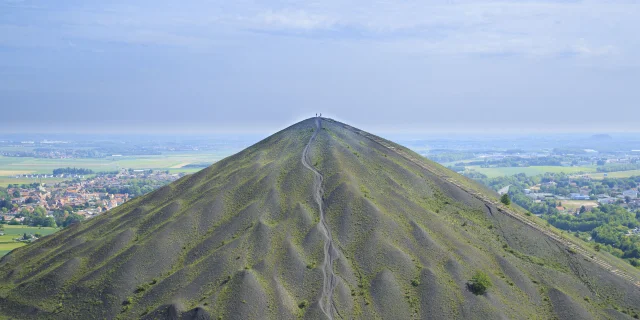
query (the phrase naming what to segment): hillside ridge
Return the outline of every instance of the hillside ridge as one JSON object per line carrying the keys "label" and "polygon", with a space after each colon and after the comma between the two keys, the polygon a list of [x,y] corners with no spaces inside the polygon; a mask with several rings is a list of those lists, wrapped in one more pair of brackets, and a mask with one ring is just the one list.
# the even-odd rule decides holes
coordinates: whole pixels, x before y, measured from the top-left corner
{"label": "hillside ridge", "polygon": [[[242,151],[146,195],[134,199],[95,218],[71,226],[14,251],[0,259],[0,318],[25,319],[217,319],[520,319],[543,318],[580,319],[628,319],[640,313],[640,291],[631,278],[637,279],[638,272],[625,262],[603,252],[591,252],[588,247],[570,246],[570,237],[540,225],[536,217],[528,217],[516,207],[503,207],[489,190],[397,144],[328,118],[310,118],[289,126]],[[480,271],[494,284],[482,295],[469,290],[470,278]]]}
{"label": "hillside ridge", "polygon": [[[497,208],[499,212],[505,214],[534,229],[541,232],[550,238],[566,247],[570,250],[574,250],[579,254],[605,269],[629,282],[640,289],[640,280],[632,276],[625,272],[614,267],[583,248],[578,244],[560,236],[545,228],[540,226],[496,200],[488,197],[477,191],[463,185],[450,176],[435,171],[432,167],[428,166],[412,157],[401,150],[387,143],[383,139],[348,125],[340,123],[344,127],[356,133],[368,138],[386,148],[396,153],[417,165],[437,175],[486,203]],[[331,119],[326,119],[329,121],[337,122]]]}

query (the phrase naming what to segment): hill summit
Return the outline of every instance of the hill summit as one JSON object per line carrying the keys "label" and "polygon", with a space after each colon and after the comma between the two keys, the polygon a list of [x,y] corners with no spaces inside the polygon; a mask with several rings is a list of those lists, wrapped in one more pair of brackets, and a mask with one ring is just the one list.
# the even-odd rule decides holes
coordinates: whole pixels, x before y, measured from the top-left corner
{"label": "hill summit", "polygon": [[[127,203],[93,219],[79,223],[12,252],[0,260],[0,317],[24,319],[42,318],[244,319],[354,319],[559,318],[563,319],[632,318],[640,313],[640,289],[634,282],[640,277],[637,270],[608,254],[593,251],[549,228],[536,218],[498,204],[493,193],[403,147],[331,119],[310,118],[281,131],[252,146],[201,171]],[[486,290],[475,290],[480,281]]]}

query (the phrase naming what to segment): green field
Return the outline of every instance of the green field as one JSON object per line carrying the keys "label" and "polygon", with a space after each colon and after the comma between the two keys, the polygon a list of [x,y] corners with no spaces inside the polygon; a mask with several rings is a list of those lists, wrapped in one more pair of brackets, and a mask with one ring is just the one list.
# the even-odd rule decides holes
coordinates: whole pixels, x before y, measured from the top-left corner
{"label": "green field", "polygon": [[541,166],[519,167],[506,167],[486,168],[482,168],[479,166],[468,166],[467,169],[471,169],[488,176],[489,178],[493,178],[501,176],[507,176],[522,173],[526,174],[527,176],[540,175],[548,172],[555,173],[559,173],[563,172],[569,174],[579,173],[582,172],[587,173],[596,171],[596,167],[574,167],[552,166]]}
{"label": "green field", "polygon": [[[628,178],[632,176],[640,176],[640,170],[627,170],[629,171],[624,171],[608,172],[607,175],[608,178]],[[604,178],[604,173],[595,173],[593,174],[589,174],[589,175],[592,179],[601,180]]]}
{"label": "green field", "polygon": [[[523,173],[528,176],[539,175],[547,173],[557,173],[576,174],[585,173],[593,179],[600,180],[604,178],[605,173],[596,172],[596,168],[593,166],[573,167],[555,166],[541,166],[519,167],[506,167],[484,168],[477,166],[467,166],[466,169],[475,171],[484,174],[489,178],[493,178],[503,176],[508,176]],[[640,170],[629,170],[627,171],[623,171],[607,172],[607,178],[627,178],[633,176],[640,176]]]}
{"label": "green field", "polygon": [[43,235],[48,235],[53,233],[61,229],[56,228],[33,227],[18,225],[3,225],[4,229],[4,235],[0,236],[0,257],[3,256],[12,250],[19,247],[26,245],[25,243],[17,242],[12,239],[19,237],[25,233],[32,234],[39,233]]}
{"label": "green field", "polygon": [[68,179],[60,178],[48,178],[40,180],[40,179],[21,178],[17,179],[12,177],[8,177],[0,176],[0,187],[7,187],[8,184],[28,184],[36,182],[41,182],[47,184],[53,184],[61,182]]}
{"label": "green field", "polygon": [[582,206],[598,206],[598,202],[593,200],[563,200],[559,202],[561,202],[563,207],[574,210],[578,209]]}

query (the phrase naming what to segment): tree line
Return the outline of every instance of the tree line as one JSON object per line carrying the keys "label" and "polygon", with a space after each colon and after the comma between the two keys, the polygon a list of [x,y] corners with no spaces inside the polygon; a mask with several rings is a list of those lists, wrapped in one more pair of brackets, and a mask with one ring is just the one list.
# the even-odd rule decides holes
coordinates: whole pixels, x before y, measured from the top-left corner
{"label": "tree line", "polygon": [[68,167],[66,168],[62,168],[54,169],[53,171],[53,175],[71,174],[86,175],[95,173],[92,170],[83,168]]}

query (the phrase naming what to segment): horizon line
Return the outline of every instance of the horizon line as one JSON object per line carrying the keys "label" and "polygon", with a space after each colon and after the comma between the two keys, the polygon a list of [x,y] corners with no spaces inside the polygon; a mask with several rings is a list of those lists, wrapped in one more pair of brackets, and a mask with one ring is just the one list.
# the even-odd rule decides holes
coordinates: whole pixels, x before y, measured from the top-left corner
{"label": "horizon line", "polygon": [[[26,132],[28,131],[8,132],[0,131],[0,137],[4,135],[68,135],[72,136],[77,135],[112,135],[119,136],[128,135],[151,136],[169,136],[173,135],[184,136],[225,135],[271,135],[281,130],[272,130],[256,131],[250,130],[244,131],[240,130],[218,131],[171,131],[173,132],[149,130],[151,131],[78,131],[74,132],[60,131]],[[395,130],[377,130],[373,129],[368,131],[374,131],[380,134],[425,135],[480,135],[485,136],[501,134],[518,135],[528,135],[533,134],[541,136],[544,135],[572,135],[576,134],[589,135],[619,135],[629,135],[640,134],[640,130],[636,131],[630,131],[626,130],[618,131],[551,131],[546,130],[542,131],[512,131],[508,130],[500,131],[425,131]],[[361,129],[363,127],[353,126]]]}

